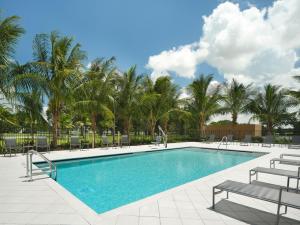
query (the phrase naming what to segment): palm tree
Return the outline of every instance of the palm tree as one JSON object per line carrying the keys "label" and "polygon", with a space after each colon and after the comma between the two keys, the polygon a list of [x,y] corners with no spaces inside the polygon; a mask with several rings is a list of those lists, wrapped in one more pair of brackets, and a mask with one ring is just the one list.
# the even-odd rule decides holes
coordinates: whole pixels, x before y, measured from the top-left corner
{"label": "palm tree", "polygon": [[248,111],[253,114],[254,114],[251,119],[255,119],[259,120],[262,124],[266,126],[268,134],[272,134],[274,128],[279,126],[288,124],[292,121],[294,117],[294,113],[290,113],[289,111],[292,107],[296,105],[296,101],[292,98],[288,96],[288,92],[280,87],[275,85],[268,84],[264,86],[263,92],[257,94],[255,98],[251,100],[247,107]]}
{"label": "palm tree", "polygon": [[198,124],[198,128],[200,133],[200,138],[205,137],[205,129],[206,123],[212,116],[221,112],[221,108],[219,103],[222,98],[220,94],[220,85],[219,85],[211,90],[210,91],[209,87],[213,79],[212,75],[206,76],[202,75],[197,79],[195,80],[189,85],[188,90],[192,96],[188,101],[188,108],[191,113],[195,118]]}
{"label": "palm tree", "polygon": [[1,70],[8,66],[11,60],[11,58],[15,50],[15,46],[18,39],[24,32],[24,29],[18,25],[18,22],[20,18],[16,16],[12,16],[5,18],[2,21],[0,18],[0,68]]}
{"label": "palm tree", "polygon": [[72,97],[72,91],[80,78],[81,74],[82,62],[85,58],[85,54],[81,49],[80,43],[73,45],[73,39],[65,36],[60,36],[57,32],[53,32],[49,35],[45,34],[39,34],[35,37],[33,46],[35,62],[33,62],[36,71],[39,75],[38,77],[32,76],[40,83],[48,98],[48,109],[51,115],[52,123],[53,147],[56,147],[59,127],[60,115],[65,106]]}
{"label": "palm tree", "polygon": [[134,114],[137,110],[138,100],[138,94],[140,81],[142,77],[141,75],[137,75],[136,70],[136,66],[132,66],[124,73],[122,75],[119,79],[118,95],[117,99],[118,105],[118,111],[120,119],[123,125],[124,130],[128,136],[128,137],[130,141],[130,132],[132,124],[132,118]]}
{"label": "palm tree", "polygon": [[34,73],[33,68],[31,64],[27,64],[21,65],[17,62],[11,63],[9,71],[10,82],[10,86],[13,91],[11,96],[13,100],[13,104],[16,109],[19,110],[23,117],[25,117],[29,124],[32,142],[34,138],[34,127],[40,122],[44,123],[47,121],[43,117],[43,94],[41,89],[37,87],[24,78],[28,77],[30,74]]}
{"label": "palm tree", "polygon": [[[15,46],[19,37],[24,33],[24,29],[19,26],[18,22],[20,18],[16,16],[12,16],[2,19],[0,17],[0,95],[1,105],[6,102],[11,98],[10,94],[13,89],[10,87],[11,83],[8,70],[12,60],[12,57],[15,51]],[[5,116],[1,118],[5,120]],[[0,115],[1,117],[1,112]]]}
{"label": "palm tree", "polygon": [[113,81],[115,76],[114,57],[107,60],[102,59],[95,59],[91,64],[91,66],[86,73],[82,81],[76,89],[76,95],[77,99],[75,103],[75,108],[84,113],[88,114],[91,122],[91,127],[93,132],[93,136],[92,147],[95,147],[96,136],[97,120],[97,116],[102,115],[103,117],[107,116],[107,115],[111,117],[113,113],[108,106],[109,106],[111,100],[113,88]]}
{"label": "palm tree", "polygon": [[144,92],[141,99],[141,106],[143,112],[146,116],[150,130],[150,134],[154,137],[154,133],[158,120],[163,124],[163,128],[166,132],[170,113],[177,110],[177,106],[179,95],[177,86],[172,83],[170,77],[166,76],[160,77],[154,83],[147,75],[144,80]]}
{"label": "palm tree", "polygon": [[231,83],[225,83],[224,88],[225,86],[225,94],[223,99],[224,103],[223,111],[231,113],[232,121],[233,124],[237,124],[238,113],[242,113],[247,111],[246,110],[245,106],[248,104],[249,100],[249,96],[252,94],[250,90],[251,84],[246,86],[242,83],[238,83],[234,78]]}

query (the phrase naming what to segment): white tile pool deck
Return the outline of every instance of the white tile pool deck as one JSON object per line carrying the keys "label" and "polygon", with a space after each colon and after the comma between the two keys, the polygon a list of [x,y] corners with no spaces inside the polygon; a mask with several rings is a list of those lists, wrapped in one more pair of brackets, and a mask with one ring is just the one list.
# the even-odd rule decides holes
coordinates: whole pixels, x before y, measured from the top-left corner
{"label": "white tile pool deck", "polygon": [[[44,176],[32,182],[28,182],[25,176],[25,156],[19,154],[15,157],[0,157],[0,224],[40,225],[44,224],[67,225],[203,225],[211,225],[264,224],[274,224],[276,218],[275,214],[277,208],[275,204],[231,194],[228,200],[222,199],[226,194],[217,195],[216,211],[210,210],[212,199],[212,186],[229,179],[248,183],[249,169],[259,166],[269,167],[269,158],[277,157],[282,153],[300,153],[300,150],[292,150],[285,147],[276,146],[271,148],[261,147],[257,145],[246,146],[234,145],[229,145],[227,149],[249,151],[266,152],[270,153],[261,157],[188,183],[102,214],[97,214],[61,186],[51,179]],[[56,151],[45,155],[51,159],[62,159],[134,152],[153,150],[151,146],[146,145],[121,148],[97,149],[82,151]],[[280,224],[300,224],[300,210],[289,209],[287,214],[282,217]],[[169,144],[167,148],[188,147],[203,147],[216,148],[218,143],[207,144],[192,142]],[[268,182],[285,185],[287,180],[283,177],[268,175],[260,175],[259,180]],[[297,167],[279,165],[278,168],[297,169]]]}

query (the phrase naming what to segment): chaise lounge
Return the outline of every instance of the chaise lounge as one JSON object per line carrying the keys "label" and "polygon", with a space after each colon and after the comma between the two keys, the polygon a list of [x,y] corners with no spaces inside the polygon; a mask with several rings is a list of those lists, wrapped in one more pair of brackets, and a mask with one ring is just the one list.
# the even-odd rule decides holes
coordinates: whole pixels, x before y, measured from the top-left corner
{"label": "chaise lounge", "polygon": [[300,171],[300,167],[299,166],[298,171],[294,171],[282,169],[273,168],[257,167],[252,169],[249,172],[249,182],[251,185],[252,181],[252,177],[255,176],[256,178],[256,182],[258,179],[258,174],[261,173],[275,175],[286,177],[287,177],[287,183],[286,187],[289,191],[290,187],[290,180],[292,179],[296,179],[297,181],[297,185],[296,190],[299,190]]}
{"label": "chaise lounge", "polygon": [[274,158],[270,160],[270,168],[275,168],[275,163],[278,162],[279,164],[283,164],[296,166],[300,166],[300,161],[298,160],[290,159],[278,158]]}
{"label": "chaise lounge", "polygon": [[257,183],[257,184],[251,183],[253,184],[248,184],[240,182],[232,181],[233,180],[228,180],[218,185],[213,187],[213,200],[212,209],[215,209],[215,195],[222,193],[223,191],[227,192],[227,198],[229,197],[229,193],[233,193],[269,202],[277,204],[277,214],[276,225],[278,225],[280,221],[280,212],[281,206],[285,206],[285,213],[287,213],[287,207],[298,209],[300,209],[300,194],[292,192],[289,192],[285,189],[281,187],[279,188],[269,187],[263,186]]}

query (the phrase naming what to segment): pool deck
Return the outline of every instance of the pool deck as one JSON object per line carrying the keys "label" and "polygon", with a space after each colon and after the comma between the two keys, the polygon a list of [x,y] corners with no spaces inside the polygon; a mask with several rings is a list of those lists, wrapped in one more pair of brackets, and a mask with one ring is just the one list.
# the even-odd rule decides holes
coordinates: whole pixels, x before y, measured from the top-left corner
{"label": "pool deck", "polygon": [[[249,169],[259,166],[269,167],[269,160],[283,153],[300,153],[299,149],[294,150],[277,145],[269,148],[256,145],[244,146],[236,145],[228,145],[228,149],[235,150],[262,152],[270,153],[260,157],[191,182],[110,211],[102,214],[97,214],[52,179],[42,176],[31,182],[27,182],[28,178],[24,178],[26,157],[20,154],[14,157],[6,157],[0,156],[0,224],[41,225],[49,224],[62,225],[203,225],[226,225],[249,224],[275,224],[277,205],[237,195],[231,193],[228,200],[224,199],[225,194],[217,195],[216,212],[210,209],[212,202],[212,187],[228,179],[244,182],[249,182]],[[87,157],[153,150],[153,146],[145,145],[120,148],[95,149],[81,151],[77,150],[71,151],[57,151],[45,154],[51,160]],[[296,225],[300,223],[300,210],[289,208],[287,214],[282,217],[280,224]],[[192,147],[217,148],[218,143],[209,144],[193,142],[168,144],[168,148]],[[286,179],[278,176],[260,174],[259,180],[276,184],[286,185]],[[297,167],[279,165],[278,168],[284,168],[296,171]]]}

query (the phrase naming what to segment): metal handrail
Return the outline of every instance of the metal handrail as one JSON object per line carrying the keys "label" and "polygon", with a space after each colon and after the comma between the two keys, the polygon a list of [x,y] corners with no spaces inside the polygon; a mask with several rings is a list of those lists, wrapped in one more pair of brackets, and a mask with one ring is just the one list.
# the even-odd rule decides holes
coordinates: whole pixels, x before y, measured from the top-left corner
{"label": "metal handrail", "polygon": [[162,128],[158,125],[158,128],[159,130],[162,134],[164,141],[165,148],[167,148],[167,133],[166,135]]}
{"label": "metal handrail", "polygon": [[226,148],[227,150],[228,140],[227,136],[223,136],[220,142],[219,143],[218,148],[219,150],[221,145],[224,141],[225,138]]}
{"label": "metal handrail", "polygon": [[34,180],[32,178],[33,175],[32,170],[33,172],[32,166],[33,162],[32,160],[32,156],[35,155],[39,156],[41,158],[46,161],[50,168],[50,175],[51,179],[53,177],[53,173],[55,174],[54,179],[55,181],[57,177],[57,168],[55,164],[50,160],[42,154],[34,150],[30,150],[27,152],[26,175],[26,176],[31,178],[29,179],[30,181]]}

